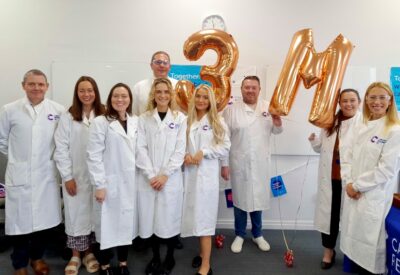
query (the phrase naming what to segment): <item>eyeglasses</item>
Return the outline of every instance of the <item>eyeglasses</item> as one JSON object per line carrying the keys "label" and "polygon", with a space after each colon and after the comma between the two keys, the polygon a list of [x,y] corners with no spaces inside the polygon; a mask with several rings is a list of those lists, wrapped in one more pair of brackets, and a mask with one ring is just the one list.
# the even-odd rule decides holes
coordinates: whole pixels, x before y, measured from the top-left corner
{"label": "eyeglasses", "polygon": [[171,63],[169,61],[165,60],[153,60],[152,63],[156,65],[161,65],[161,64],[165,66],[167,66]]}
{"label": "eyeglasses", "polygon": [[383,95],[379,96],[371,95],[373,96],[368,96],[367,99],[371,101],[377,101],[375,100],[381,101],[385,101],[390,99],[391,97],[388,95]]}

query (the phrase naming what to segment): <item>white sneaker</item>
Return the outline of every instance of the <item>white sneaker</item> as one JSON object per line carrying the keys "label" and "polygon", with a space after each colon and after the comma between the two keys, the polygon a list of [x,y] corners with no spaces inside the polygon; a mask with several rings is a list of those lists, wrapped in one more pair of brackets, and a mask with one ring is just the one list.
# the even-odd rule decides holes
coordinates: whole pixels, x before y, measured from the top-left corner
{"label": "white sneaker", "polygon": [[244,240],[242,237],[238,236],[237,235],[233,242],[231,246],[231,251],[234,253],[240,253],[242,250],[242,248]]}
{"label": "white sneaker", "polygon": [[265,240],[263,236],[259,236],[261,237],[254,238],[252,239],[255,244],[257,244],[258,248],[263,251],[268,251],[270,250],[270,246],[268,242]]}

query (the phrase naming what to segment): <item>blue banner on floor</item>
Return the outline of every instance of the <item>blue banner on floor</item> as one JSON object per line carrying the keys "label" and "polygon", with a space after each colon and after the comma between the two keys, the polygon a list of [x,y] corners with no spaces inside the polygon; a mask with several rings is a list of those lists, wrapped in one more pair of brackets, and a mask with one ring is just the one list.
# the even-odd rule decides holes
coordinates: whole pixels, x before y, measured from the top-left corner
{"label": "blue banner on floor", "polygon": [[386,250],[387,257],[387,261],[388,275],[400,275],[400,209],[392,206],[386,218],[385,222],[387,234],[388,236],[386,240],[387,252]]}

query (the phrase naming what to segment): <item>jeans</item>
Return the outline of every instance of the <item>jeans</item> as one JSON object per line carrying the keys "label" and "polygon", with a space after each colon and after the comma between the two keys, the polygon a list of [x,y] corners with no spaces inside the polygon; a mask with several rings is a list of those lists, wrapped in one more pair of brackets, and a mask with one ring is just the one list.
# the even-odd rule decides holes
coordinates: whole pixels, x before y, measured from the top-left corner
{"label": "jeans", "polygon": [[[244,238],[246,234],[247,218],[247,214],[248,212],[242,210],[234,206],[235,231],[236,235],[241,237]],[[251,220],[252,226],[252,227],[251,231],[254,238],[258,238],[258,237],[262,236],[262,211],[255,211],[253,212],[249,212]]]}

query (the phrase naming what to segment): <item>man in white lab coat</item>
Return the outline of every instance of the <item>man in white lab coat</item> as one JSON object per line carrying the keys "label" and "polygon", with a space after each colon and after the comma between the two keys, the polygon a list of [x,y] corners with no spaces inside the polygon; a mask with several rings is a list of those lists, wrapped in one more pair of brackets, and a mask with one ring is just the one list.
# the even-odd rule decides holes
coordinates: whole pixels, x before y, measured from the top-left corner
{"label": "man in white lab coat", "polygon": [[171,82],[174,88],[178,80],[168,77],[169,72],[171,67],[169,53],[162,51],[157,51],[151,56],[150,66],[153,72],[153,77],[139,81],[133,88],[133,99],[134,97],[133,106],[133,113],[138,116],[139,116],[146,111],[147,107],[148,98],[153,82],[155,78],[168,78]]}
{"label": "man in white lab coat", "polygon": [[44,244],[50,229],[61,223],[60,189],[53,157],[55,146],[53,137],[60,115],[65,110],[62,106],[45,98],[45,94],[48,89],[47,79],[44,73],[35,69],[27,72],[23,78],[22,87],[26,94],[26,97],[5,105],[0,112],[0,151],[8,157],[8,161],[5,178],[6,190],[6,215],[5,226],[6,234],[10,236],[13,246],[13,251],[11,255],[12,263],[16,274],[28,274],[27,267],[29,260],[36,274],[48,274],[49,268],[42,258],[44,251]]}
{"label": "man in white lab coat", "polygon": [[241,252],[246,233],[247,217],[247,212],[251,217],[253,241],[263,252],[271,249],[269,245],[262,235],[262,210],[269,209],[270,193],[270,189],[269,185],[270,181],[269,169],[270,157],[270,139],[271,133],[278,134],[282,132],[282,122],[280,116],[270,115],[268,112],[269,103],[264,100],[259,100],[260,90],[260,79],[256,76],[246,76],[242,82],[241,89],[243,100],[235,103],[231,106],[225,109],[223,115],[230,131],[231,147],[229,161],[223,160],[221,171],[222,178],[228,179],[231,178],[234,208],[235,228],[236,237],[231,246],[231,250],[235,253]]}

